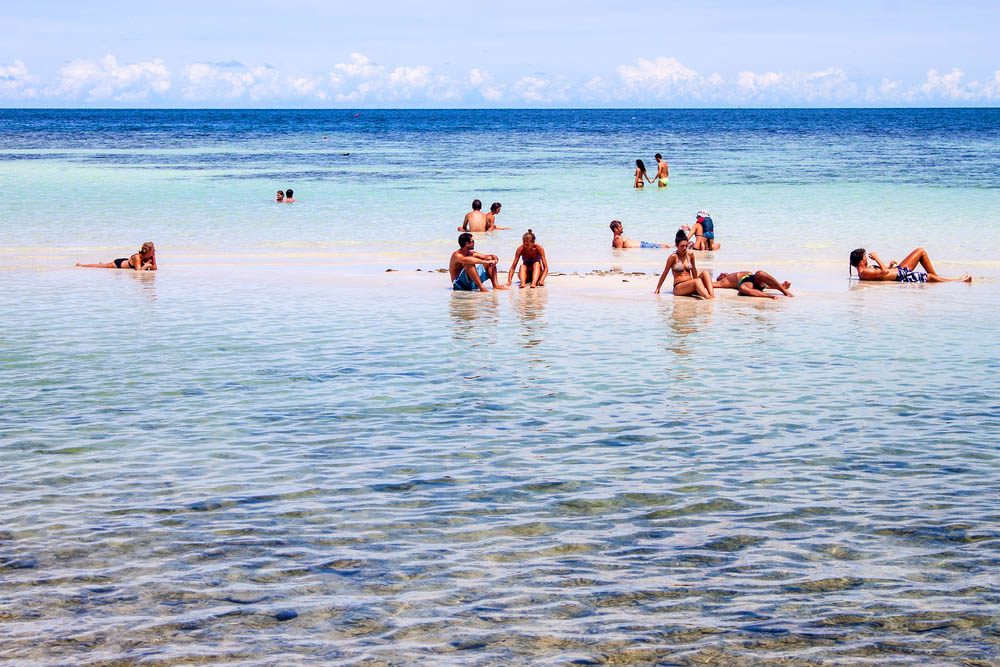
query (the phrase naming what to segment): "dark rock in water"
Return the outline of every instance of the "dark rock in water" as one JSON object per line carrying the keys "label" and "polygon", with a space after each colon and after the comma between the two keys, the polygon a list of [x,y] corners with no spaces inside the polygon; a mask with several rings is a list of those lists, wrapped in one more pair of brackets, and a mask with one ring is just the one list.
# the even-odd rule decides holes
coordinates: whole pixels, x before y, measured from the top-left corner
{"label": "dark rock in water", "polygon": [[392,272],[397,271],[394,269],[388,268],[390,269],[386,269],[385,272]]}
{"label": "dark rock in water", "polygon": [[281,610],[274,614],[275,619],[282,622],[291,620],[297,617],[298,613],[293,610]]}

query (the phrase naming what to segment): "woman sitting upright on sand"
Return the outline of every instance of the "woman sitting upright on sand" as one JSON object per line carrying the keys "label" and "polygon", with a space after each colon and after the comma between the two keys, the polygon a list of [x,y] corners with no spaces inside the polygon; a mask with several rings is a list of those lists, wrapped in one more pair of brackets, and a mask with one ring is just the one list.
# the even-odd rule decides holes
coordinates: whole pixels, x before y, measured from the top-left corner
{"label": "woman sitting upright on sand", "polygon": [[141,247],[139,251],[126,258],[121,258],[105,263],[84,264],[77,262],[76,266],[80,267],[95,268],[129,269],[138,271],[142,270],[147,271],[153,271],[157,270],[154,244],[151,242],[145,242]]}
{"label": "woman sitting upright on sand", "polygon": [[[850,267],[857,268],[859,280],[874,281],[888,281],[921,283],[928,282],[947,282],[956,281],[971,282],[972,279],[967,272],[956,278],[946,278],[937,274],[924,248],[917,248],[910,253],[898,264],[894,261],[886,264],[873,252],[868,254],[864,248],[858,248],[850,253]],[[918,265],[922,266],[926,272],[914,271]],[[869,266],[867,262],[869,256],[876,266]]]}
{"label": "woman sitting upright on sand", "polygon": [[714,291],[712,277],[707,270],[697,271],[694,254],[689,251],[689,243],[687,235],[683,229],[679,229],[675,236],[676,251],[669,256],[654,293],[659,294],[662,285],[669,273],[673,273],[673,294],[680,296],[688,295],[708,299],[714,298]]}

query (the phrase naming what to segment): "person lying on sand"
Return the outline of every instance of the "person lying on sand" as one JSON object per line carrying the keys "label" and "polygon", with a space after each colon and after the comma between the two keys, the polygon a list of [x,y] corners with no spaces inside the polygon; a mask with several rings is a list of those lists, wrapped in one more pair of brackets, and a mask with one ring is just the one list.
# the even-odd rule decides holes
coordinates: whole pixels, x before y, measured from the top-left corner
{"label": "person lying on sand", "polygon": [[475,242],[472,233],[464,232],[458,238],[459,249],[451,255],[449,266],[450,275],[453,282],[453,289],[459,291],[475,291],[488,292],[483,283],[487,278],[491,281],[495,290],[506,290],[507,288],[498,282],[496,266],[499,258],[494,255],[487,255],[475,252],[474,247]]}
{"label": "person lying on sand", "polygon": [[154,244],[151,242],[145,242],[137,252],[133,254],[128,258],[121,258],[105,263],[84,264],[79,262],[75,263],[77,267],[96,268],[129,269],[139,271],[153,271],[157,270]]}
{"label": "person lying on sand", "polygon": [[522,245],[518,247],[508,274],[507,286],[510,286],[519,260],[522,262],[519,273],[521,289],[528,285],[532,288],[543,286],[549,271],[546,255],[543,247],[535,243],[535,236],[530,228],[522,237]]}
{"label": "person lying on sand", "polygon": [[[859,280],[874,281],[888,281],[921,283],[928,282],[945,282],[956,281],[971,282],[972,278],[967,272],[956,278],[946,278],[937,274],[925,250],[918,247],[907,255],[900,263],[893,261],[886,264],[874,253],[866,253],[864,248],[855,249],[850,255],[850,267],[857,268]],[[877,266],[868,266],[867,257],[871,259]],[[924,268],[926,272],[915,271],[918,264]]]}
{"label": "person lying on sand", "polygon": [[721,272],[713,283],[714,289],[736,289],[741,295],[764,298],[777,299],[777,295],[764,293],[764,288],[769,287],[777,290],[787,297],[795,296],[788,291],[791,283],[787,281],[780,283],[771,275],[763,271],[737,271],[729,273]]}
{"label": "person lying on sand", "polygon": [[643,241],[637,241],[623,237],[623,226],[621,221],[613,220],[609,226],[613,233],[612,248],[622,249],[635,248],[669,248],[671,245],[664,243],[662,244]]}

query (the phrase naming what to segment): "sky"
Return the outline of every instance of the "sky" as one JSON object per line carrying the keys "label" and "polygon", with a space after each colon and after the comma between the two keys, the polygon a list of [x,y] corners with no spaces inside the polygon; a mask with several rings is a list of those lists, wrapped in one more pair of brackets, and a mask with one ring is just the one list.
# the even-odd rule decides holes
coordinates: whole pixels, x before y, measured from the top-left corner
{"label": "sky", "polygon": [[1000,105],[1000,1],[875,0],[828,3],[779,0],[626,3],[511,0],[497,3],[396,0],[261,3],[257,0],[87,3],[41,0],[31,3],[4,3],[0,10],[0,107],[328,108],[799,107],[986,106]]}

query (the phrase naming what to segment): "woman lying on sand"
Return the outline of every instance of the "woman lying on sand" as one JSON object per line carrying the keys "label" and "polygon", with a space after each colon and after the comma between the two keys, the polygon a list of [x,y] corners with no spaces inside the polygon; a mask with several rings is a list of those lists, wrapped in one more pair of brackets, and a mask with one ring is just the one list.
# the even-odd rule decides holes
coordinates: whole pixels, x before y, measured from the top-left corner
{"label": "woman lying on sand", "polygon": [[707,269],[699,272],[696,267],[694,255],[689,252],[689,243],[687,235],[683,229],[679,229],[675,236],[676,251],[669,256],[661,275],[654,293],[659,295],[661,287],[669,271],[673,273],[673,294],[681,296],[687,295],[709,299],[714,298],[713,282]]}
{"label": "woman lying on sand", "polygon": [[145,242],[139,250],[128,258],[120,258],[106,263],[84,264],[77,262],[76,266],[81,267],[96,268],[130,269],[138,271],[141,270],[153,271],[157,270],[154,244],[151,242]]}
{"label": "woman lying on sand", "polygon": [[[915,282],[916,283],[961,281],[970,283],[972,279],[967,272],[956,278],[945,278],[936,273],[926,252],[923,248],[916,248],[897,264],[894,260],[887,265],[874,253],[866,253],[865,248],[858,248],[850,253],[850,266],[857,269],[860,280],[877,281]],[[868,266],[866,255],[875,263],[875,267]],[[925,269],[926,273],[913,270],[919,265]]]}
{"label": "woman lying on sand", "polygon": [[767,286],[779,291],[788,298],[793,296],[788,290],[791,284],[787,281],[780,283],[771,275],[762,271],[738,271],[730,273],[720,273],[713,284],[716,289],[722,288],[735,289],[742,295],[765,298],[778,299],[778,295],[768,294],[763,291]]}

